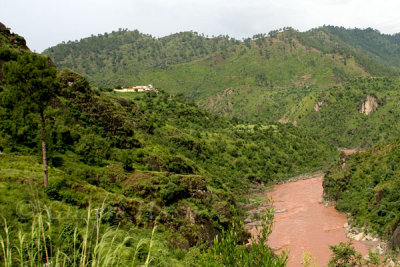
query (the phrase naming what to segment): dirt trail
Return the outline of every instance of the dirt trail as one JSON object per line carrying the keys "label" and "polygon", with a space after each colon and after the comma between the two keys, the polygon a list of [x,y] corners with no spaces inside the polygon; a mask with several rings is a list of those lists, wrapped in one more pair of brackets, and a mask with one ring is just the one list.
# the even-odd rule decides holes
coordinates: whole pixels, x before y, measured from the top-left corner
{"label": "dirt trail", "polygon": [[[288,267],[293,267],[302,266],[303,252],[309,252],[316,258],[319,266],[326,266],[331,256],[329,245],[335,245],[342,241],[345,242],[349,240],[345,234],[345,230],[346,216],[338,211],[333,207],[326,207],[318,202],[323,194],[322,181],[322,176],[314,178],[307,179],[279,185],[275,185],[272,192],[266,193],[273,198],[273,204],[276,211],[275,215],[273,231],[269,240],[269,246],[278,250],[286,249],[290,249]],[[357,250],[365,256],[370,248],[370,247],[359,242],[354,241],[353,243]],[[250,231],[255,232],[254,226]]]}

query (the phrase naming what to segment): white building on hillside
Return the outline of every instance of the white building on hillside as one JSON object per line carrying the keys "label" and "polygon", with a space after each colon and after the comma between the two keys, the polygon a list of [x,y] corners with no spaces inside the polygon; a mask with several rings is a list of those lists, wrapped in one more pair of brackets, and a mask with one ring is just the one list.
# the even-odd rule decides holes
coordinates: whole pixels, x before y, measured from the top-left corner
{"label": "white building on hillside", "polygon": [[153,84],[150,84],[146,86],[138,86],[127,88],[118,89],[114,89],[114,91],[119,92],[141,92],[152,91],[159,92],[151,85]]}

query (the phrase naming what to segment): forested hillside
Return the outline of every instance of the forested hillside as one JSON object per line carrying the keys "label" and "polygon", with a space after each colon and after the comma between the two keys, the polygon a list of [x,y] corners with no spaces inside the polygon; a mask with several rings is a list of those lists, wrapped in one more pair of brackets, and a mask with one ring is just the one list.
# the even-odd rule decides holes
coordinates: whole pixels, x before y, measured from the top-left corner
{"label": "forested hillside", "polygon": [[[173,96],[163,91],[124,95],[104,92],[90,86],[86,78],[68,69],[56,70],[56,82],[51,84],[56,93],[44,110],[47,153],[49,162],[49,185],[43,189],[41,133],[39,125],[43,125],[35,95],[45,88],[36,86],[51,81],[54,68],[50,59],[45,60],[27,49],[23,38],[10,32],[7,28],[1,27],[0,57],[2,68],[0,89],[0,212],[4,218],[0,223],[1,243],[5,249],[1,255],[5,262],[46,264],[50,261],[67,261],[85,266],[91,262],[108,262],[112,265],[145,264],[150,261],[159,266],[213,266],[224,261],[224,255],[231,260],[236,255],[231,249],[237,251],[237,259],[254,266],[258,261],[275,262],[275,266],[283,266],[284,261],[263,244],[244,247],[247,236],[239,223],[234,225],[243,235],[235,233],[234,238],[222,229],[229,229],[234,221],[238,220],[243,212],[237,204],[238,199],[252,184],[269,183],[293,175],[326,167],[335,155],[336,151],[305,134],[303,130],[288,124],[250,124],[237,119],[227,119],[203,110],[179,96]],[[13,76],[22,74],[13,70],[22,70],[33,77],[46,71],[49,76],[42,79],[20,81]],[[212,246],[214,237],[222,232],[222,245]],[[213,250],[227,248],[214,255]],[[253,253],[258,257],[244,256]],[[32,89],[34,94],[26,95]]]}
{"label": "forested hillside", "polygon": [[[355,147],[368,148],[378,144],[386,143],[396,140],[400,133],[400,124],[398,123],[400,118],[400,97],[399,93],[400,85],[399,79],[381,78],[373,78],[369,77],[354,79],[339,87],[333,87],[323,92],[315,92],[303,98],[286,113],[284,117],[288,122],[295,123],[298,127],[302,127],[313,136],[322,138],[333,145],[339,147]],[[362,107],[370,104],[372,109],[367,113]]]}
{"label": "forested hillside", "polygon": [[371,28],[363,29],[346,29],[342,27],[327,26],[320,28],[331,34],[350,47],[354,49],[356,53],[367,56],[369,58],[387,66],[400,67],[400,33],[392,35],[388,34],[383,34],[378,31]]}
{"label": "forested hillside", "polygon": [[342,155],[339,160],[327,173],[324,179],[324,185],[325,199],[337,201],[336,207],[341,211],[350,213],[354,221],[354,225],[360,227],[366,227],[368,231],[375,232],[387,239],[390,238],[395,230],[399,225],[399,215],[400,205],[398,193],[400,188],[399,171],[400,149],[398,140],[391,144],[378,146],[370,150],[349,156]]}
{"label": "forested hillside", "polygon": [[[345,33],[357,44],[362,38],[355,34],[361,31],[361,36],[368,35],[369,30],[348,30],[332,27],[323,27],[302,33],[289,28],[264,34],[259,34],[240,42],[227,36],[207,37],[194,32],[184,32],[161,38],[155,38],[135,31],[121,30],[55,46],[44,51],[44,55],[51,55],[58,67],[67,67],[85,74],[92,83],[100,87],[108,87],[131,86],[150,83],[171,93],[176,94],[180,93],[210,111],[229,116],[260,121],[278,121],[292,105],[311,92],[324,90],[334,85],[340,85],[351,78],[366,76],[392,76],[397,74],[396,64],[382,64],[388,58],[396,59],[396,37],[383,35],[375,32],[375,42],[366,47],[367,37],[363,37],[364,45],[351,45],[349,40],[341,36]],[[386,50],[370,50],[385,40],[388,44]],[[367,47],[371,53],[364,53]]]}
{"label": "forested hillside", "polygon": [[352,58],[369,73],[374,76],[390,76],[398,74],[398,63],[399,58],[398,53],[399,45],[396,35],[387,35],[379,33],[379,31],[369,28],[364,30],[360,29],[346,29],[342,27],[329,26],[325,26],[310,30],[298,36],[302,43],[307,46],[317,49],[322,52],[328,54],[339,54],[347,58]]}
{"label": "forested hillside", "polygon": [[[94,36],[77,41],[60,44],[55,47],[47,49],[44,53],[52,56],[59,67],[67,67],[79,71],[90,76],[97,77],[99,72],[105,72],[110,75],[128,72],[135,75],[146,69],[153,68],[165,68],[172,65],[188,62],[211,55],[216,52],[226,52],[231,48],[236,46],[240,42],[227,36],[222,36],[214,38],[206,38],[202,35],[191,32],[184,32],[171,35],[163,38],[157,39],[149,35],[143,34],[137,31],[129,31],[125,29],[119,29],[118,31],[101,35]],[[96,82],[96,80],[92,79],[90,80]]]}
{"label": "forested hillside", "polygon": [[[0,213],[4,218],[0,223],[0,260],[8,266],[36,262],[40,265],[63,261],[76,265],[125,265],[190,266],[285,266],[286,257],[277,255],[263,243],[271,230],[272,209],[267,211],[262,223],[261,239],[245,246],[249,236],[241,222],[244,214],[243,205],[251,203],[243,197],[251,187],[271,184],[302,173],[329,169],[324,179],[325,199],[337,201],[338,210],[352,213],[355,225],[366,226],[385,237],[390,237],[399,223],[398,207],[398,144],[400,109],[398,66],[398,35],[385,35],[373,30],[352,30],[327,26],[300,33],[290,28],[259,35],[240,41],[226,36],[208,37],[192,32],[183,32],[158,39],[135,31],[121,30],[63,44],[47,49],[44,53],[53,59],[30,52],[22,38],[0,24]],[[350,157],[341,156],[336,164],[330,165],[337,156],[337,147],[355,147],[365,149],[385,142],[393,142]],[[153,84],[157,90],[147,92],[119,93],[109,90],[115,87]],[[42,164],[48,159],[49,184],[44,188]]]}

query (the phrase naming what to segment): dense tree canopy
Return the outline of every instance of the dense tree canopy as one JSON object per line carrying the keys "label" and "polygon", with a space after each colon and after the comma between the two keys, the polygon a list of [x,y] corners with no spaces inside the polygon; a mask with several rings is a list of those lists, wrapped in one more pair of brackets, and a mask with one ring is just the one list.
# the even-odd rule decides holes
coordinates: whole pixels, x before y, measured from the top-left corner
{"label": "dense tree canopy", "polygon": [[48,171],[46,151],[46,123],[44,112],[49,103],[57,94],[60,86],[57,80],[57,71],[55,67],[51,66],[51,62],[49,58],[32,53],[27,53],[18,57],[17,61],[9,61],[3,65],[3,73],[5,84],[5,90],[0,94],[5,105],[17,112],[31,112],[40,114],[41,130],[44,176],[44,186],[46,187],[48,183]]}
{"label": "dense tree canopy", "polygon": [[19,57],[17,61],[11,61],[4,64],[3,69],[4,78],[6,83],[5,91],[3,93],[3,101],[6,101],[6,105],[16,105],[21,106],[25,105],[29,106],[29,109],[38,113],[43,112],[51,100],[57,95],[59,86],[56,79],[57,69],[51,65],[49,58],[32,53],[28,53]]}

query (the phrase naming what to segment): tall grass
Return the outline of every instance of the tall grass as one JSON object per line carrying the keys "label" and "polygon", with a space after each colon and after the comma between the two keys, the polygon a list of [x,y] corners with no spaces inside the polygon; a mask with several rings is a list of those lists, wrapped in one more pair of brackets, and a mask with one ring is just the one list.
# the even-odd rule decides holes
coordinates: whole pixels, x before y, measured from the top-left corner
{"label": "tall grass", "polygon": [[10,248],[9,231],[6,220],[4,220],[5,222],[4,233],[5,231],[5,238],[2,238],[4,237],[0,235],[0,243],[2,248],[4,264],[5,267],[11,266],[12,262],[11,257],[12,259],[12,251]]}
{"label": "tall grass", "polygon": [[77,227],[74,228],[71,252],[65,253],[62,248],[54,245],[51,238],[52,234],[52,222],[49,209],[46,206],[42,207],[39,201],[35,201],[36,206],[29,233],[19,229],[16,233],[11,231],[6,219],[4,219],[4,226],[0,235],[0,260],[5,267],[14,266],[29,266],[33,267],[40,266],[56,266],[92,267],[119,266],[139,266],[140,262],[139,257],[139,252],[148,243],[148,252],[143,266],[148,267],[152,261],[151,251],[153,247],[156,226],[154,226],[150,240],[140,239],[135,248],[127,248],[126,243],[134,238],[131,236],[124,236],[121,241],[121,232],[118,228],[112,227],[105,227],[103,230],[102,222],[105,201],[99,209],[92,209],[90,203],[87,209],[87,215],[84,220],[85,226],[82,230]]}
{"label": "tall grass", "polygon": [[[150,238],[143,238],[137,241],[136,246],[130,246],[138,238],[125,231],[116,227],[105,226],[102,222],[105,209],[105,202],[97,209],[89,205],[84,219],[82,219],[81,227],[76,226],[67,233],[73,240],[67,242],[68,248],[64,247],[64,243],[60,241],[62,233],[58,235],[53,224],[50,210],[38,201],[35,201],[34,213],[30,225],[30,231],[14,230],[15,227],[10,227],[6,219],[4,219],[4,226],[0,234],[0,260],[5,266],[56,267],[71,266],[75,267],[138,266],[145,267],[158,266],[160,262],[160,249],[164,250],[165,248],[158,248],[156,237],[157,225],[153,227]],[[214,244],[197,258],[193,258],[194,262],[186,263],[194,266],[285,266],[287,261],[287,254],[276,255],[267,245],[268,237],[272,230],[273,210],[269,209],[261,221],[258,231],[249,244],[243,243],[243,225],[235,222],[229,230],[223,231],[221,235],[215,238]]]}

